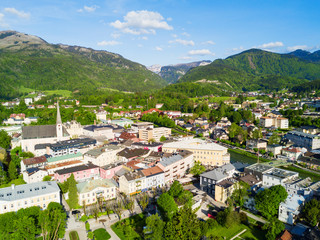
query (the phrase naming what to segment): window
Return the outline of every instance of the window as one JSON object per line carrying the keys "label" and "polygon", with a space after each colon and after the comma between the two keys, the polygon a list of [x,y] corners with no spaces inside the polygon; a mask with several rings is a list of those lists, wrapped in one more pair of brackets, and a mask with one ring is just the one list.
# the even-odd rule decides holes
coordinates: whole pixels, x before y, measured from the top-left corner
{"label": "window", "polygon": [[25,205],[27,205],[27,201],[25,201]]}
{"label": "window", "polygon": [[13,208],[13,204],[11,204],[11,208]]}
{"label": "window", "polygon": [[6,209],[6,205],[5,204],[4,209]]}

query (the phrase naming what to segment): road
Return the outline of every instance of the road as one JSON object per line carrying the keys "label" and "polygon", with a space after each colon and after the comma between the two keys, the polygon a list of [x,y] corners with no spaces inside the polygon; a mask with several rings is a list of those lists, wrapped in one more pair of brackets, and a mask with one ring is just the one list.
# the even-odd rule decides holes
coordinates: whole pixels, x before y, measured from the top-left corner
{"label": "road", "polygon": [[246,214],[247,214],[247,216],[257,221],[264,223],[264,224],[268,222],[262,218],[252,214],[243,210],[240,210],[240,212],[242,212]]}

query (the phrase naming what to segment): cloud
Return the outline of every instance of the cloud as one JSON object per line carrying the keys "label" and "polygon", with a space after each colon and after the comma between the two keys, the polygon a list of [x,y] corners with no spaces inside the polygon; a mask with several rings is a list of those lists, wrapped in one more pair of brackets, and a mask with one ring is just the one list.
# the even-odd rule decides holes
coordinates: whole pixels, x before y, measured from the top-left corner
{"label": "cloud", "polygon": [[143,40],[148,40],[148,37],[144,36],[140,38]]}
{"label": "cloud", "polygon": [[188,55],[194,56],[195,55],[201,56],[208,55],[213,55],[211,56],[216,55],[209,50],[207,49],[200,49],[198,50],[192,50],[188,52]]}
{"label": "cloud", "polygon": [[193,46],[196,44],[191,40],[176,39],[174,40],[169,41],[169,43],[177,43],[181,44],[185,46]]}
{"label": "cloud", "polygon": [[203,44],[214,45],[215,45],[215,42],[214,42],[210,40],[207,41],[201,43]]}
{"label": "cloud", "polygon": [[180,35],[183,35],[189,37],[190,37],[190,34],[186,33],[188,32],[184,32]]}
{"label": "cloud", "polygon": [[180,60],[189,60],[193,58],[189,56],[183,56],[178,58]]}
{"label": "cloud", "polygon": [[313,47],[309,47],[306,45],[297,45],[295,46],[287,47],[287,50],[290,52],[300,49],[303,50],[309,50],[313,49]]}
{"label": "cloud", "polygon": [[97,43],[98,46],[113,46],[121,44],[122,43],[114,40],[110,40],[112,41],[102,41]]}
{"label": "cloud", "polygon": [[171,30],[174,28],[168,24],[160,13],[144,10],[140,10],[142,11],[131,11],[127,13],[124,17],[124,21],[122,22],[118,20],[114,22],[110,23],[111,26],[122,31],[122,32],[136,35],[145,34],[154,34],[156,33],[156,29]]}
{"label": "cloud", "polygon": [[157,46],[155,49],[158,51],[163,51],[163,49],[162,48]]}
{"label": "cloud", "polygon": [[6,28],[10,26],[5,22],[4,18],[4,14],[0,13],[0,26],[4,28]]}
{"label": "cloud", "polygon": [[173,39],[174,38],[177,38],[178,37],[177,34],[172,34]]}
{"label": "cloud", "polygon": [[98,8],[100,7],[98,6],[95,5],[91,6],[85,6],[81,9],[76,10],[79,12],[85,12],[83,11],[87,12],[91,12],[89,13],[93,12]]}
{"label": "cloud", "polygon": [[168,16],[167,21],[172,21],[172,19],[173,18],[169,17]]}
{"label": "cloud", "polygon": [[241,46],[237,48],[233,48],[232,51],[233,52],[235,52],[244,50],[244,48],[245,47]]}
{"label": "cloud", "polygon": [[118,33],[112,33],[111,36],[112,38],[116,39],[120,37],[122,35]]}
{"label": "cloud", "polygon": [[10,13],[19,17],[20,18],[29,19],[30,17],[30,13],[26,13],[23,11],[18,11],[17,9],[13,8],[5,8],[4,11],[8,13]]}
{"label": "cloud", "polygon": [[283,47],[284,45],[283,43],[278,41],[279,42],[275,42],[265,43],[261,45],[257,46],[257,48],[267,49],[271,49],[279,47]]}

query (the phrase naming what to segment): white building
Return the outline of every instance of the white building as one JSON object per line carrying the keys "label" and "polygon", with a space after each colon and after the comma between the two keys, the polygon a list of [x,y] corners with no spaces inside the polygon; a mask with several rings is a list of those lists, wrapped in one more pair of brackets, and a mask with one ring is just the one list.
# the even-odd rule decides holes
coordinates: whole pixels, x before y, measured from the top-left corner
{"label": "white building", "polygon": [[124,149],[123,148],[118,146],[112,145],[108,145],[103,147],[93,149],[88,151],[84,154],[84,159],[87,163],[89,161],[96,165],[101,166],[99,167],[115,163],[117,160],[117,153]]}
{"label": "white building", "polygon": [[164,171],[160,168],[160,167],[157,166],[153,167],[141,170],[141,172],[145,175],[146,179],[146,188],[149,189],[159,187],[161,187],[165,185]]}
{"label": "white building", "polygon": [[273,127],[283,129],[287,129],[289,126],[289,122],[287,118],[277,117],[261,117],[260,120],[260,124],[261,126],[266,128]]}
{"label": "white building", "polygon": [[48,175],[48,172],[44,169],[34,168],[30,168],[22,172],[23,176],[23,180],[27,183],[32,183],[39,182],[43,181],[43,178]]}
{"label": "white building", "polygon": [[129,172],[123,175],[119,178],[119,191],[124,193],[130,195],[136,194],[146,190],[146,178],[144,174],[140,171],[136,171],[138,172]]}
{"label": "white building", "polygon": [[300,213],[300,211],[305,201],[305,199],[303,196],[295,194],[290,194],[292,195],[288,195],[287,200],[286,198],[285,202],[280,203],[279,210],[279,215],[278,219],[283,222],[291,225],[295,222],[296,218]]}
{"label": "white building", "polygon": [[161,137],[163,136],[167,138],[171,135],[171,128],[161,127],[157,127],[159,128],[152,128],[140,129],[139,132],[139,138],[144,141],[148,141],[152,139],[156,141],[157,142],[159,142]]}
{"label": "white building", "polygon": [[117,194],[117,184],[115,181],[108,179],[96,179],[94,180],[88,181],[77,184],[77,188],[79,195],[79,203],[81,206],[85,203],[87,205],[93,204],[97,202],[100,197],[103,201],[105,201],[116,198]]}
{"label": "white building", "polygon": [[286,182],[296,178],[298,178],[299,174],[296,172],[285,170],[278,168],[273,168],[267,171],[268,172],[263,173],[262,181],[262,185],[265,187],[269,187],[277,185],[284,185],[285,183]]}
{"label": "white building", "polygon": [[33,103],[33,99],[31,98],[25,98],[24,101],[26,105],[32,104]]}
{"label": "white building", "polygon": [[26,208],[34,206],[38,206],[42,209],[46,209],[50,202],[54,202],[61,203],[60,189],[56,182],[47,181],[45,182],[40,182],[21,185],[15,186],[14,184],[10,187],[0,189],[0,214],[11,212],[16,212],[22,208]]}

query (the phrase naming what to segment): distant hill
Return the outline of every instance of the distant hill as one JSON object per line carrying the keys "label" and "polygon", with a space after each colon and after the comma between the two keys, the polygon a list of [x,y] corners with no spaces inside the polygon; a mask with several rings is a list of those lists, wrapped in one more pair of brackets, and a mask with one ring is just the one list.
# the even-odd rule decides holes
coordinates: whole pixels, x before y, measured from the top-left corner
{"label": "distant hill", "polygon": [[160,76],[169,83],[176,83],[189,69],[200,66],[203,66],[211,63],[211,61],[209,60],[202,60],[204,61],[199,61],[195,62],[178,64],[174,65],[170,65],[161,67],[161,69],[159,73]]}
{"label": "distant hill", "polygon": [[299,49],[287,54],[292,55],[300,58],[311,62],[320,63],[320,50],[316,51],[312,53],[311,52]]}
{"label": "distant hill", "polygon": [[59,44],[50,44],[38,37],[13,31],[1,31],[0,36],[0,98],[8,98],[18,96],[20,86],[38,90],[51,90],[60,89],[65,90],[78,91],[83,93],[101,88],[109,88],[127,91],[139,91],[157,89],[165,86],[166,82],[158,75],[150,71],[144,66],[126,59],[117,54],[104,51],[99,51],[89,48]]}
{"label": "distant hill", "polygon": [[285,88],[290,88],[295,85],[320,78],[320,64],[310,62],[290,54],[282,54],[274,53],[257,49],[251,49],[224,59],[219,59],[214,61],[208,65],[194,68],[190,70],[182,77],[178,81],[179,83],[186,82],[210,82],[224,88],[231,90],[251,90],[266,89],[275,90]]}

